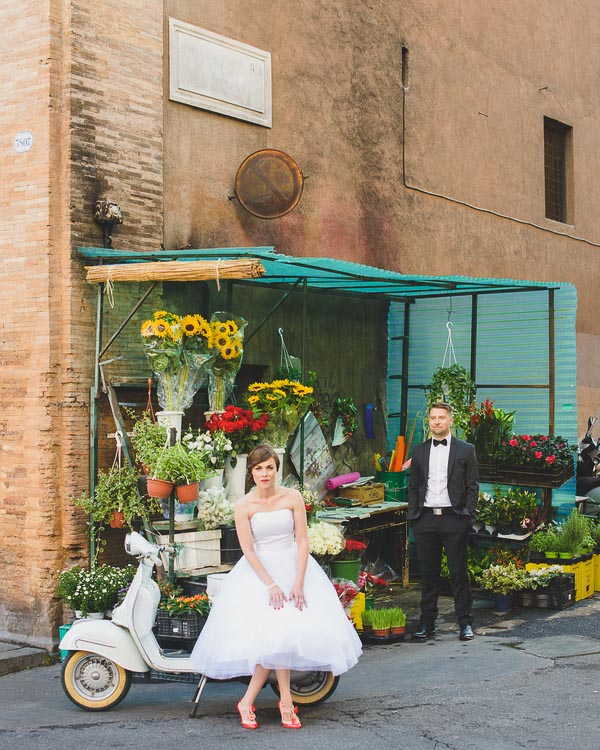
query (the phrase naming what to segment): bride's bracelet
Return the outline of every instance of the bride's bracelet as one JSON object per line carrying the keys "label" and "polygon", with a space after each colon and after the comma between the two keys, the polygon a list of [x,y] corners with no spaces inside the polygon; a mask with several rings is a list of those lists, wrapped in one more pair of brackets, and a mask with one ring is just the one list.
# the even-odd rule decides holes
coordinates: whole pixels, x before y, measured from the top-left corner
{"label": "bride's bracelet", "polygon": [[278,584],[274,582],[268,586],[266,587],[268,591],[269,590],[275,587],[278,587]]}

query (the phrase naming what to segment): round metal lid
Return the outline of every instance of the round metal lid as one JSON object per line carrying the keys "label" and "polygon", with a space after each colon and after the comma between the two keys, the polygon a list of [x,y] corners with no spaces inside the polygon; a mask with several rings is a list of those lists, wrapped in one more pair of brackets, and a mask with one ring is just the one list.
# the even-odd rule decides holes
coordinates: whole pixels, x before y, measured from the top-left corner
{"label": "round metal lid", "polygon": [[303,175],[298,165],[292,157],[285,153],[274,149],[262,149],[248,156],[238,168],[235,181],[235,193],[240,203],[249,213],[260,218],[271,219],[280,217],[290,212],[298,203],[301,197],[303,188]]}

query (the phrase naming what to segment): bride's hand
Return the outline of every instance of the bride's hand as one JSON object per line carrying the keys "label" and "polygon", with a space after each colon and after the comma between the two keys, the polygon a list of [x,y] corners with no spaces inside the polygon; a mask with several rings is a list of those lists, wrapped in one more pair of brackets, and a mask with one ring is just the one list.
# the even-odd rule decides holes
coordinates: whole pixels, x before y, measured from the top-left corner
{"label": "bride's hand", "polygon": [[283,608],[284,604],[287,600],[285,595],[279,586],[275,586],[269,590],[269,604],[275,609],[279,609]]}
{"label": "bride's hand", "polygon": [[296,585],[292,591],[291,599],[295,604],[296,607],[300,610],[307,606],[306,601],[304,597],[303,587],[300,585]]}

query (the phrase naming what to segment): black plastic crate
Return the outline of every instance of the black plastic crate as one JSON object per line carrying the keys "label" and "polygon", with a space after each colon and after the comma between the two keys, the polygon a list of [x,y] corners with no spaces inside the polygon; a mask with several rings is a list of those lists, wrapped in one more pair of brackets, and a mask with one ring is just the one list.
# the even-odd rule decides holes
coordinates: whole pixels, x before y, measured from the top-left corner
{"label": "black plastic crate", "polygon": [[243,555],[239,542],[235,527],[227,527],[221,529],[221,563],[228,564],[236,563]]}
{"label": "black plastic crate", "polygon": [[527,607],[548,608],[546,609],[560,610],[569,607],[575,603],[575,589],[573,585],[569,588],[554,591],[549,587],[540,588],[534,591],[526,591],[520,592],[520,606]]}
{"label": "black plastic crate", "polygon": [[196,613],[183,614],[171,616],[168,611],[159,609],[157,613],[156,623],[157,635],[172,638],[197,638],[206,622],[206,618]]}

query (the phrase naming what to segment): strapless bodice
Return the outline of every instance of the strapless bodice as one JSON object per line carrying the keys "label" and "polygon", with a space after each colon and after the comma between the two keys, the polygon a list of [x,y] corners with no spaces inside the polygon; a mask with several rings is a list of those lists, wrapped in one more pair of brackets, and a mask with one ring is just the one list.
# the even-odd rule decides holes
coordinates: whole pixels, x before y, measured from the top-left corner
{"label": "strapless bodice", "polygon": [[293,546],[295,542],[294,535],[294,520],[292,510],[285,508],[273,511],[261,511],[254,513],[250,520],[256,552],[264,552],[287,549]]}

